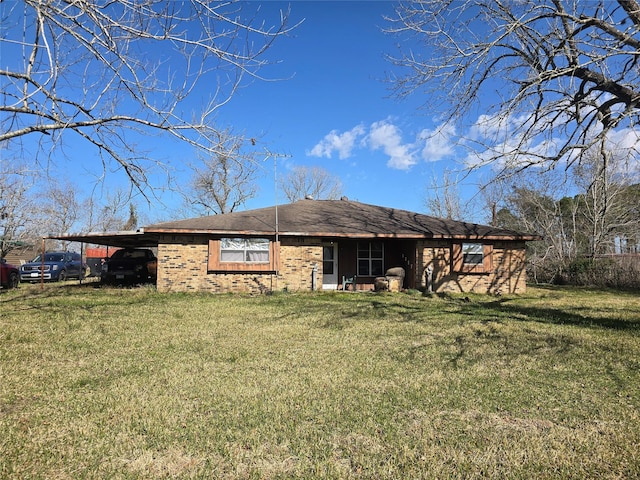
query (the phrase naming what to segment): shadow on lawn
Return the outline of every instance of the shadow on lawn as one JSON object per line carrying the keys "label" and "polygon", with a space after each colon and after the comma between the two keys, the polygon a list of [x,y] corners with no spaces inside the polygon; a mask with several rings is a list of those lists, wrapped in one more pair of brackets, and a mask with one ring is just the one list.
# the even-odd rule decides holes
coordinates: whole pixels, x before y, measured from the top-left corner
{"label": "shadow on lawn", "polygon": [[[635,311],[630,308],[599,306],[597,304],[593,307],[577,300],[565,308],[545,305],[544,300],[535,298],[528,304],[525,298],[500,298],[492,300],[488,297],[462,297],[445,294],[433,294],[446,302],[431,304],[428,298],[415,303],[370,300],[370,317],[398,317],[403,321],[428,321],[431,315],[438,315],[444,308],[449,313],[456,313],[472,317],[481,321],[497,321],[506,320],[587,327],[606,328],[625,331],[640,331],[640,311]],[[636,294],[623,292],[615,292],[622,297],[628,296],[636,298]],[[620,318],[623,313],[627,318]],[[600,292],[594,291],[594,296]]]}
{"label": "shadow on lawn", "polygon": [[479,318],[489,316],[494,313],[496,317],[506,317],[512,320],[521,321],[532,321],[541,323],[552,324],[607,328],[618,330],[640,330],[640,313],[636,314],[632,318],[626,319],[611,317],[602,317],[594,315],[594,311],[588,307],[584,307],[575,312],[559,308],[539,306],[535,305],[530,306],[514,304],[511,299],[501,299],[491,302],[468,302],[462,305],[461,312]]}
{"label": "shadow on lawn", "polygon": [[[146,302],[144,298],[131,296],[127,297],[118,294],[118,289],[109,287],[105,290],[112,295],[103,295],[96,301],[95,297],[90,297],[96,289],[104,287],[97,280],[84,280],[83,282],[71,281],[60,283],[45,283],[42,288],[39,284],[21,285],[7,296],[6,300],[11,302],[11,309],[16,310],[26,310],[51,308],[57,310],[63,309],[71,306],[90,311],[95,308],[103,308],[114,305],[134,305]],[[80,294],[78,298],[73,298],[71,294]]]}

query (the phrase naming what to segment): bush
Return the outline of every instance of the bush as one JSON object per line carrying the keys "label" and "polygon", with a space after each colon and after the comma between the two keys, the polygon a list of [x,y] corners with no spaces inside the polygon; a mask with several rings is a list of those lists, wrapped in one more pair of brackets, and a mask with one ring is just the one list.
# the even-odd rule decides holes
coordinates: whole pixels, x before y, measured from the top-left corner
{"label": "bush", "polygon": [[530,262],[527,266],[527,271],[529,276],[529,280],[536,284],[552,284],[563,285],[568,283],[563,273],[565,269],[563,264],[559,262],[539,259],[539,262]]}
{"label": "bush", "polygon": [[590,286],[623,289],[629,289],[640,288],[640,270],[638,267],[638,262],[627,261],[626,257],[613,257],[589,258],[580,258],[573,261],[569,264],[562,276],[566,283],[578,286]]}

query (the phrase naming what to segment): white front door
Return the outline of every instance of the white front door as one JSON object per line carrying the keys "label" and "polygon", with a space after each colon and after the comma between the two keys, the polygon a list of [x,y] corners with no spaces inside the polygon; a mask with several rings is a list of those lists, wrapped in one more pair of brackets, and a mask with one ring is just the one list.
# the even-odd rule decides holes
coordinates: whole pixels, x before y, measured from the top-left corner
{"label": "white front door", "polygon": [[323,290],[337,290],[338,286],[338,246],[336,242],[333,242],[329,244],[323,244],[323,264],[322,287]]}

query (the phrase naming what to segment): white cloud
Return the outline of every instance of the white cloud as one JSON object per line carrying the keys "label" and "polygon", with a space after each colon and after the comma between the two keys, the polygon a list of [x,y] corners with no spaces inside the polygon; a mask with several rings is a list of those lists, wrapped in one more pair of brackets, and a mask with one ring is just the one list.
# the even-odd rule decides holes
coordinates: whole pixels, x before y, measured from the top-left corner
{"label": "white cloud", "polygon": [[340,134],[334,129],[328,134],[307,153],[311,156],[331,158],[335,151],[340,159],[346,159],[350,157],[354,148],[356,140],[365,133],[365,128],[361,124],[348,131]]}
{"label": "white cloud", "polygon": [[415,155],[412,151],[414,145],[403,143],[401,131],[397,126],[387,120],[371,123],[368,133],[364,125],[359,125],[348,131],[341,133],[334,129],[327,135],[306,154],[311,156],[331,158],[337,152],[339,159],[349,158],[353,154],[353,150],[358,147],[373,150],[382,150],[388,157],[387,166],[396,169],[407,170],[416,163]]}
{"label": "white cloud", "polygon": [[[552,126],[547,124],[533,125],[531,116],[522,115],[516,116],[500,114],[496,115],[480,115],[476,121],[470,128],[465,137],[465,146],[469,151],[464,161],[467,166],[474,167],[491,164],[495,169],[508,168],[516,168],[526,166],[545,166],[549,164],[546,157],[554,155],[560,147],[561,142],[558,137],[548,136],[553,130]],[[537,130],[537,135],[525,139],[524,134],[528,135]],[[559,117],[555,120],[561,123],[564,119]]]}
{"label": "white cloud", "polygon": [[624,128],[622,129],[611,132],[608,138],[609,145],[612,150],[635,150],[639,148],[640,138],[640,132],[637,131],[630,128]]}
{"label": "white cloud", "polygon": [[[374,122],[368,127],[362,124],[343,132],[332,130],[306,154],[311,156],[332,158],[335,153],[340,159],[351,158],[357,149],[380,150],[388,157],[386,164],[390,169],[409,170],[421,159],[429,163],[449,159],[461,160],[467,167],[479,167],[490,164],[493,168],[516,168],[524,166],[548,166],[547,157],[554,155],[563,145],[563,139],[553,134],[563,131],[560,127],[568,120],[560,115],[545,124],[532,125],[532,117],[525,115],[493,115],[483,114],[465,131],[459,133],[454,125],[445,123],[420,131],[412,142],[405,142],[400,128],[390,119]],[[621,151],[634,159],[640,149],[640,131],[627,128],[610,132],[608,140],[609,149]],[[570,150],[565,155],[562,162],[569,162],[575,153]],[[525,140],[523,134],[531,134],[535,129],[535,134]],[[636,160],[635,171],[640,169]]]}
{"label": "white cloud", "polygon": [[[562,127],[568,120],[566,116],[560,115],[549,121],[533,125],[533,117],[524,115],[517,116],[503,115],[480,115],[464,136],[465,146],[469,151],[465,159],[467,165],[473,167],[490,164],[496,169],[505,168],[519,168],[525,166],[533,166],[548,167],[550,157],[554,157],[564,144],[566,140],[556,134],[562,134]],[[633,158],[640,147],[640,131],[628,128],[609,131],[607,138],[607,149],[619,152],[620,157]],[[571,162],[581,150],[568,149],[560,162]],[[595,135],[601,132],[594,128],[591,133]],[[525,138],[524,134],[533,135]]]}
{"label": "white cloud", "polygon": [[466,136],[469,140],[476,141],[491,141],[495,143],[508,142],[513,139],[513,132],[528,127],[531,121],[531,117],[523,115],[519,116],[515,116],[502,114],[491,115],[481,114],[470,128]]}
{"label": "white cloud", "polygon": [[374,122],[371,126],[369,134],[366,139],[366,144],[373,150],[382,149],[386,155],[390,157],[386,165],[396,169],[407,170],[416,163],[415,156],[411,151],[412,145],[403,143],[400,129],[387,121]]}
{"label": "white cloud", "polygon": [[481,114],[476,120],[469,130],[467,138],[471,140],[478,140],[494,137],[500,132],[505,130],[508,123],[504,118],[496,115],[491,115]]}
{"label": "white cloud", "polygon": [[446,123],[440,125],[434,129],[423,129],[418,136],[418,140],[424,141],[424,146],[421,153],[424,160],[428,162],[432,162],[441,160],[446,157],[455,155],[455,144],[454,139],[456,135],[456,130],[454,126]]}

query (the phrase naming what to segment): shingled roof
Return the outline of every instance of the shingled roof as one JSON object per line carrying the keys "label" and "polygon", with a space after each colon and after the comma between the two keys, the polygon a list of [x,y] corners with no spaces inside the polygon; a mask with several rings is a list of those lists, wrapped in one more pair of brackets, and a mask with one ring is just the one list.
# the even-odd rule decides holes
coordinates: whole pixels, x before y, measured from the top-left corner
{"label": "shingled roof", "polygon": [[443,219],[403,210],[372,205],[343,199],[344,200],[301,200],[294,203],[265,208],[156,224],[144,227],[145,233],[190,233],[256,235],[273,235],[276,231],[276,213],[277,215],[277,233],[282,236],[308,236],[362,238],[378,237],[401,238],[507,239],[512,240],[537,240],[538,236],[489,226]]}

